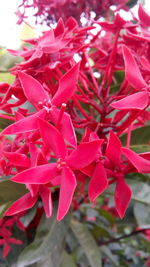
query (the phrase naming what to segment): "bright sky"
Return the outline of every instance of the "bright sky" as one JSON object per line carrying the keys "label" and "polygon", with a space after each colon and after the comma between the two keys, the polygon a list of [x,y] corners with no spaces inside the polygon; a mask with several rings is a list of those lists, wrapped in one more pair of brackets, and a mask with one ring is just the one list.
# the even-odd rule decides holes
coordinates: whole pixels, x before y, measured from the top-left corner
{"label": "bright sky", "polygon": [[[19,2],[20,4],[21,0],[0,0],[1,5],[0,6],[0,46],[4,46],[8,48],[18,48],[20,45],[20,37],[22,30],[23,26],[19,26],[16,24],[17,20],[16,16],[14,13],[17,9],[18,4]],[[150,0],[145,0],[145,7],[148,13],[150,14]],[[134,12],[136,15],[137,9],[137,8],[134,8]],[[125,18],[127,19],[127,14],[125,14]]]}

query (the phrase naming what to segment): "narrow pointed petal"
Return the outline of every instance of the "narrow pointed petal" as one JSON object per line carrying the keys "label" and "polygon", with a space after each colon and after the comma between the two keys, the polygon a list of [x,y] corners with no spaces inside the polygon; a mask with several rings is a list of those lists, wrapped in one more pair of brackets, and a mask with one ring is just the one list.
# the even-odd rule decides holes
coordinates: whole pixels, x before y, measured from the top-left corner
{"label": "narrow pointed petal", "polygon": [[55,37],[63,34],[65,29],[64,23],[61,17],[58,21],[56,28],[54,30]]}
{"label": "narrow pointed petal", "polygon": [[5,216],[11,216],[16,214],[22,211],[28,210],[29,209],[33,207],[37,200],[37,197],[32,197],[30,193],[27,193],[12,204],[5,213]]}
{"label": "narrow pointed petal", "polygon": [[106,151],[106,155],[111,162],[113,162],[114,165],[118,165],[119,162],[120,164],[121,158],[121,143],[119,139],[113,132],[114,131],[110,131],[109,140],[108,138],[108,143]]}
{"label": "narrow pointed petal", "polygon": [[146,159],[145,159],[131,150],[127,148],[121,148],[122,154],[127,158],[138,171],[138,172],[145,173],[149,173],[150,171],[150,161]]}
{"label": "narrow pointed petal", "polygon": [[32,197],[37,196],[38,192],[39,192],[39,186],[41,185],[37,184],[26,184],[26,188],[30,191]]}
{"label": "narrow pointed petal", "polygon": [[31,160],[31,167],[33,167],[37,165],[37,159],[39,151],[37,147],[36,148],[35,144],[31,143],[29,145],[30,156]]}
{"label": "narrow pointed petal", "polygon": [[57,164],[55,163],[50,163],[52,164],[47,164],[39,166],[34,167],[17,174],[12,178],[10,179],[13,181],[18,183],[29,184],[45,184],[47,183],[57,175],[57,167],[56,169]]}
{"label": "narrow pointed petal", "polygon": [[43,109],[35,114],[27,117],[16,122],[10,125],[1,132],[1,135],[5,135],[18,134],[32,131],[38,129],[38,119],[40,118],[44,118],[46,114],[46,110]]}
{"label": "narrow pointed petal", "polygon": [[101,145],[103,140],[96,140],[86,143],[81,143],[77,148],[77,149],[72,152],[67,158],[67,160],[66,160],[70,167],[75,169],[79,169],[83,168],[87,166],[95,160],[96,160],[97,156],[97,154]]}
{"label": "narrow pointed petal", "polygon": [[19,153],[15,152],[4,152],[5,157],[10,161],[8,162],[16,166],[29,167],[30,165],[30,159],[24,154]]}
{"label": "narrow pointed petal", "polygon": [[30,76],[24,73],[19,71],[18,74],[23,90],[25,95],[29,101],[30,102],[37,105],[39,101],[40,102],[43,102],[45,100],[49,101],[49,96],[47,92],[46,92],[42,86],[37,80]]}
{"label": "narrow pointed petal", "polygon": [[60,133],[57,129],[57,128],[47,122],[43,120],[39,119],[39,127],[41,135],[42,138],[45,144],[48,148],[52,149],[55,155],[59,158],[65,159],[64,158],[66,157],[67,153],[67,148],[65,143],[63,139],[61,134]]}
{"label": "narrow pointed petal", "polygon": [[121,110],[132,110],[134,109],[141,110],[145,109],[148,105],[149,101],[149,93],[145,91],[143,92],[139,92],[128,96],[122,99],[111,104],[111,107]]}
{"label": "narrow pointed petal", "polygon": [[150,16],[146,13],[141,4],[139,5],[138,14],[139,18],[142,23],[147,26],[150,26]]}
{"label": "narrow pointed petal", "polygon": [[147,86],[147,85],[142,76],[138,66],[133,56],[128,48],[124,45],[123,48],[123,55],[125,63],[125,68],[126,78],[131,85],[132,86],[136,89],[141,89]]}
{"label": "narrow pointed petal", "polygon": [[131,201],[132,192],[130,188],[125,182],[123,177],[120,177],[117,182],[115,190],[115,194],[114,196],[116,208],[118,213],[121,219],[122,218],[123,218],[126,211],[129,205],[130,199]]}
{"label": "narrow pointed petal", "polygon": [[66,103],[72,96],[75,92],[76,88],[76,84],[78,79],[79,72],[79,68],[80,64],[78,63],[65,74],[60,80],[58,89],[52,100],[53,105],[55,105],[57,106],[63,103]]}
{"label": "narrow pointed petal", "polygon": [[[77,142],[75,133],[73,125],[71,120],[70,115],[65,112],[64,113],[62,117],[61,122],[59,124],[59,130],[63,137],[71,146],[75,148],[77,146]],[[57,124],[59,113],[60,112],[57,108],[53,107],[50,112],[51,115],[51,119],[54,124]]]}
{"label": "narrow pointed petal", "polygon": [[40,186],[40,194],[43,204],[46,215],[47,218],[51,217],[52,213],[52,205],[51,190],[46,186]]}
{"label": "narrow pointed petal", "polygon": [[89,186],[88,192],[90,201],[92,202],[95,201],[95,200],[100,194],[104,192],[104,191],[107,187],[108,183],[106,172],[104,167],[100,161],[96,166],[96,167],[90,181]]}
{"label": "narrow pointed petal", "polygon": [[72,200],[73,196],[76,186],[76,179],[74,174],[70,168],[68,167],[64,167],[62,173],[62,177],[60,190],[59,201],[58,209],[57,218],[58,221],[62,220],[67,213],[70,207]]}

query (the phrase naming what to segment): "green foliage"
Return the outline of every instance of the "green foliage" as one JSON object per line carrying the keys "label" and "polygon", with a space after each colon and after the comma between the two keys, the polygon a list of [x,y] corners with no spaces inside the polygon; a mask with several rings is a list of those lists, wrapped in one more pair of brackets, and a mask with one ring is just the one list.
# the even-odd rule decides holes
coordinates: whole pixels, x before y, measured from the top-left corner
{"label": "green foliage", "polygon": [[35,238],[33,242],[23,250],[19,257],[18,262],[18,267],[24,267],[36,263],[40,264],[35,266],[39,266],[52,266],[50,267],[60,266],[62,260],[62,256],[64,248],[64,241],[68,228],[69,220],[69,216],[65,216],[67,217],[62,221],[57,223],[56,214],[56,208],[54,212],[53,211],[53,215],[50,219],[46,219],[43,215],[43,217],[41,221],[37,230]]}
{"label": "green foliage", "polygon": [[[150,143],[149,145],[150,137],[150,125],[146,125],[148,126],[141,127],[136,129],[132,131],[131,137],[130,148],[136,152],[142,153],[150,150]],[[121,139],[122,144],[125,145],[126,143],[126,141],[127,135],[125,134],[126,135],[122,135],[120,139]]]}
{"label": "green foliage", "polygon": [[100,250],[97,245],[93,237],[86,226],[84,224],[74,220],[72,220],[71,223],[71,228],[81,246],[89,262],[89,266],[93,267],[97,267],[97,266],[101,267],[101,257]]}
{"label": "green foliage", "polygon": [[27,191],[24,185],[15,183],[11,181],[6,179],[7,180],[1,178],[0,183],[0,205],[7,205],[7,204],[12,202],[16,200],[25,194]]}

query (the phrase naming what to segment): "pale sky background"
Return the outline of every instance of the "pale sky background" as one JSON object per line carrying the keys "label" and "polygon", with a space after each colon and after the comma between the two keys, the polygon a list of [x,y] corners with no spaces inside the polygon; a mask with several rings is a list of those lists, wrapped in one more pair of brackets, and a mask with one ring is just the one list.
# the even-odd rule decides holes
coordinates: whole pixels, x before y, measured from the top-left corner
{"label": "pale sky background", "polygon": [[[16,24],[17,20],[16,16],[14,13],[17,9],[17,7],[19,2],[20,4],[21,0],[0,0],[0,46],[5,46],[5,47],[14,49],[19,47],[20,45],[20,39],[21,33],[23,30],[23,25],[20,25],[20,26]],[[149,13],[150,15],[150,0],[145,0],[145,8],[148,14]],[[125,14],[125,12],[121,12],[121,15],[125,17],[127,19],[129,19],[128,14]],[[134,14],[137,14],[137,8],[136,6],[133,10]],[[42,30],[44,30],[44,28],[39,29],[38,27],[37,32],[40,32]],[[33,21],[31,21],[32,26],[33,25]]]}

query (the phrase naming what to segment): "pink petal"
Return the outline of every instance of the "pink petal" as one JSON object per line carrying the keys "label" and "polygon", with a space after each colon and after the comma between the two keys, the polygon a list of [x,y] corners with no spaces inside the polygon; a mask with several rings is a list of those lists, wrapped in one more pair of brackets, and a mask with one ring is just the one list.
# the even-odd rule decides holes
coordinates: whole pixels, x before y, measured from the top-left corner
{"label": "pink petal", "polygon": [[148,105],[149,101],[149,93],[145,91],[141,92],[139,92],[128,96],[122,99],[111,104],[112,107],[120,110],[130,110],[134,109],[141,110],[145,109]]}
{"label": "pink petal", "polygon": [[37,147],[36,148],[35,144],[31,143],[29,145],[30,156],[31,160],[31,167],[33,167],[37,165],[37,159],[39,151]]}
{"label": "pink petal", "polygon": [[9,180],[11,180],[18,183],[29,184],[45,184],[47,183],[57,175],[57,167],[56,169],[57,164],[55,163],[49,163],[51,164],[47,164],[39,166],[34,167],[17,174],[12,178]]}
{"label": "pink petal", "polygon": [[78,24],[76,20],[72,17],[69,17],[66,22],[65,26],[67,27],[69,31],[71,31],[78,26]]}
{"label": "pink petal", "polygon": [[115,203],[117,211],[121,219],[122,218],[123,218],[127,208],[128,208],[129,203],[132,195],[132,192],[130,188],[125,182],[123,177],[119,177],[119,178],[116,185],[114,199],[115,197]]}
{"label": "pink petal", "polygon": [[73,196],[76,186],[76,179],[74,174],[70,168],[68,167],[64,167],[62,171],[62,177],[60,190],[59,201],[57,217],[58,222],[59,221],[63,219],[63,218],[67,213],[70,207],[72,200]]}
{"label": "pink petal", "polygon": [[127,148],[121,148],[121,151],[123,155],[127,158],[138,171],[138,172],[145,173],[149,173],[150,171],[150,161],[146,159],[145,159],[131,150]]}
{"label": "pink petal", "polygon": [[142,76],[138,66],[132,54],[128,48],[124,45],[123,48],[123,53],[125,64],[125,66],[126,78],[131,85],[132,86],[136,89],[141,89],[146,87],[147,85]]}
{"label": "pink petal", "polygon": [[107,188],[108,182],[106,172],[104,167],[100,161],[96,166],[96,167],[90,181],[89,186],[88,192],[90,201],[92,202],[95,201],[96,198]]}
{"label": "pink petal", "polygon": [[[64,112],[61,120],[59,124],[59,130],[63,137],[71,146],[75,148],[77,144],[76,136],[75,133],[73,125],[69,114],[65,112]],[[57,124],[59,113],[61,111],[56,108],[54,106],[50,111],[51,119],[54,124]]]}
{"label": "pink petal", "polygon": [[21,84],[23,88],[24,93],[27,98],[32,104],[36,104],[36,106],[39,102],[43,102],[44,100],[49,101],[49,99],[50,99],[48,94],[44,89],[42,86],[37,80],[30,76],[24,73],[19,71],[18,74]]}
{"label": "pink petal", "polygon": [[65,29],[64,27],[64,23],[61,17],[58,21],[56,28],[54,30],[55,37],[63,34]]}
{"label": "pink petal", "polygon": [[42,48],[43,52],[48,54],[52,54],[57,52],[64,48],[69,42],[70,41],[69,39],[67,40],[68,39],[64,40],[58,39],[56,38],[53,42],[48,44],[49,45],[44,45]]}
{"label": "pink petal", "polygon": [[33,207],[37,200],[37,197],[32,197],[30,193],[27,193],[12,204],[5,213],[5,216],[11,216],[16,214],[22,211],[28,210],[29,209]]}
{"label": "pink petal", "polygon": [[150,64],[147,58],[143,56],[140,60],[141,63],[144,69],[146,69],[149,73],[150,71]]}
{"label": "pink petal", "polygon": [[42,118],[44,118],[46,114],[46,110],[43,109],[35,114],[27,117],[16,122],[10,125],[1,132],[1,135],[3,135],[18,134],[28,132],[38,129],[38,121],[39,117]]}
{"label": "pink petal", "polygon": [[108,143],[106,151],[106,155],[111,162],[115,165],[118,165],[120,163],[121,159],[121,143],[119,139],[113,132],[114,131],[110,131],[109,140],[108,138]]}
{"label": "pink petal", "polygon": [[150,26],[150,16],[146,13],[141,4],[139,4],[138,15],[141,22],[147,26]]}
{"label": "pink petal", "polygon": [[26,184],[26,188],[30,191],[32,197],[37,196],[39,191],[39,186],[41,185],[37,184]]}
{"label": "pink petal", "polygon": [[77,148],[77,149],[72,152],[67,158],[67,160],[66,160],[70,167],[75,169],[79,169],[83,168],[87,166],[95,160],[96,160],[97,156],[97,154],[99,151],[100,145],[101,147],[102,141],[100,140],[97,140],[86,143],[81,143]]}
{"label": "pink petal", "polygon": [[60,80],[58,89],[52,100],[53,105],[55,105],[57,106],[63,103],[65,103],[71,98],[74,93],[76,89],[76,85],[79,73],[79,68],[80,64],[78,63],[67,72]]}
{"label": "pink petal", "polygon": [[30,165],[30,159],[24,154],[19,153],[15,152],[3,152],[5,156],[9,161],[9,163],[10,163],[16,166],[29,167]]}
{"label": "pink petal", "polygon": [[46,186],[40,186],[40,194],[43,204],[46,215],[47,218],[51,217],[52,213],[52,202],[51,193],[50,189]]}
{"label": "pink petal", "polygon": [[67,153],[67,148],[65,143],[63,139],[61,134],[60,133],[57,129],[57,128],[47,122],[43,120],[39,119],[39,125],[41,136],[46,146],[47,147],[52,149],[55,155],[59,158],[65,159],[64,158],[66,157]]}

